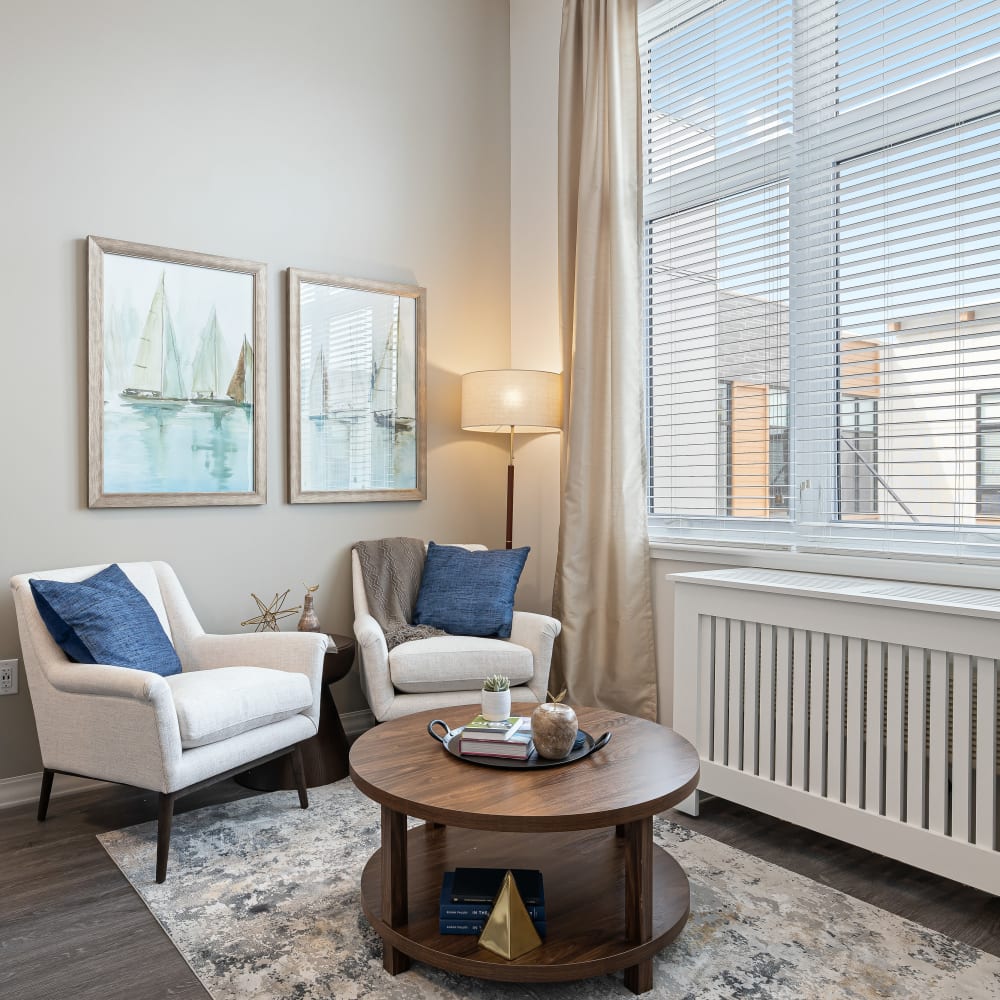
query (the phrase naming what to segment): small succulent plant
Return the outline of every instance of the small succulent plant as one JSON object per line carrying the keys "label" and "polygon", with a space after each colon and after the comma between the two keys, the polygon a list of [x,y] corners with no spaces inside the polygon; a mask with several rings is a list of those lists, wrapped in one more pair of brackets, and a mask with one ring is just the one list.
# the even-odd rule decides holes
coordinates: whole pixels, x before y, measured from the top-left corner
{"label": "small succulent plant", "polygon": [[489,692],[498,692],[509,691],[510,687],[510,681],[508,677],[500,674],[494,674],[485,679],[483,683],[483,690]]}

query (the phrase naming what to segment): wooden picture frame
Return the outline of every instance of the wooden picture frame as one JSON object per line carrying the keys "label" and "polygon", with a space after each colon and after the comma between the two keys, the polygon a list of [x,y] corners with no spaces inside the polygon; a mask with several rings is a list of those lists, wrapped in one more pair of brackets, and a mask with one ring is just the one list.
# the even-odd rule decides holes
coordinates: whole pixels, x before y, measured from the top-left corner
{"label": "wooden picture frame", "polygon": [[418,286],[359,279],[297,269],[288,269],[289,416],[289,502],[310,503],[426,500],[426,412],[425,381],[426,291]]}
{"label": "wooden picture frame", "polygon": [[89,301],[89,507],[94,508],[264,504],[266,500],[266,264],[92,236],[88,237]]}

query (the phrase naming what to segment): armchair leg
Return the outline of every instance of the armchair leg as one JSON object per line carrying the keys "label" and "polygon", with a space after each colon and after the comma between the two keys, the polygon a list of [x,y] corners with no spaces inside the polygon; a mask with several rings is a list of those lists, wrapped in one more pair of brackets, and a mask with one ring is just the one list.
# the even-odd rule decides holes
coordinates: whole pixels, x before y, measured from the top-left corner
{"label": "armchair leg", "polygon": [[174,804],[176,797],[176,793],[159,793],[159,808],[157,836],[156,882],[161,883],[165,882],[168,861]]}
{"label": "armchair leg", "polygon": [[45,820],[53,783],[54,773],[52,769],[45,768],[43,771],[38,808],[37,818],[40,823]]}
{"label": "armchair leg", "polygon": [[304,765],[302,753],[300,744],[296,744],[291,752],[291,759],[293,774],[298,792],[299,804],[302,809],[307,809],[309,805]]}

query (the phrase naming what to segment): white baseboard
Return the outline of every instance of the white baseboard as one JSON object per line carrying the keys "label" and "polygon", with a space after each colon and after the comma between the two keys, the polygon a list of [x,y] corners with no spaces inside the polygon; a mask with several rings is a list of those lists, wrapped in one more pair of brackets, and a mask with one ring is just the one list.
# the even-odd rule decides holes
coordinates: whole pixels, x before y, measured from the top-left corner
{"label": "white baseboard", "polygon": [[[0,779],[0,809],[30,802],[37,803],[39,797],[42,773],[38,772],[4,779]],[[104,783],[97,780],[61,774],[56,774],[53,782],[52,797],[59,797],[93,788]]]}
{"label": "white baseboard", "polygon": [[374,726],[376,721],[372,713],[368,710],[359,710],[341,713],[340,718],[346,734],[349,738],[353,739]]}

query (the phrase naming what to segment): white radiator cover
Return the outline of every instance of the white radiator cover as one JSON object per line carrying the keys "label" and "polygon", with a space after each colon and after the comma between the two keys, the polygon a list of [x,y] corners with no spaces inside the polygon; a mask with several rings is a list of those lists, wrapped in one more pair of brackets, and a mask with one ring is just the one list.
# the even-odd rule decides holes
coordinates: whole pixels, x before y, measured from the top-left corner
{"label": "white radiator cover", "polygon": [[998,841],[998,672],[1000,668],[1000,591],[790,572],[747,569],[675,574],[674,728],[697,747],[701,761],[699,791],[678,808],[697,814],[699,792],[711,793],[1000,896],[1000,845]]}

